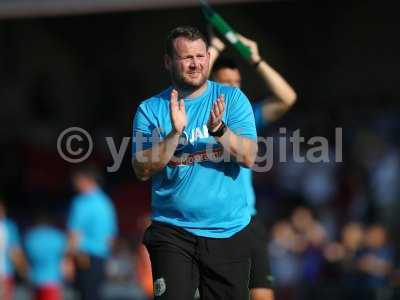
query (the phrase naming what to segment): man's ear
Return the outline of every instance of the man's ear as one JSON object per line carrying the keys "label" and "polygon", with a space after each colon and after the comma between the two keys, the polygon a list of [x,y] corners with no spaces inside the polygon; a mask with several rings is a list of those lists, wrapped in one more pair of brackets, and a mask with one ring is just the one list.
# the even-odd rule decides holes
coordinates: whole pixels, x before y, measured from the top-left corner
{"label": "man's ear", "polygon": [[169,71],[171,69],[172,59],[168,54],[165,54],[164,57],[164,64],[165,68]]}

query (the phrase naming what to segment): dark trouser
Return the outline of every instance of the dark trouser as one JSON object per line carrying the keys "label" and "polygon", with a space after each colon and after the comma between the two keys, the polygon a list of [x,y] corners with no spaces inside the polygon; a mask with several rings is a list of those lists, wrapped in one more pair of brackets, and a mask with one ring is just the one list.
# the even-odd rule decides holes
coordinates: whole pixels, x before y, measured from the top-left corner
{"label": "dark trouser", "polygon": [[158,222],[155,222],[146,230],[143,241],[149,251],[152,267],[155,299],[180,300],[193,299],[197,287],[199,290],[201,299],[236,300],[250,299],[248,285],[250,264],[249,237],[249,232],[247,227],[231,237],[219,239],[196,236],[178,227]]}
{"label": "dark trouser", "polygon": [[88,265],[84,267],[78,265],[77,268],[76,286],[81,300],[102,300],[101,290],[103,285],[105,274],[104,276],[105,268],[105,259],[99,257],[93,256],[88,256],[89,260]]}
{"label": "dark trouser", "polygon": [[261,220],[257,219],[257,217],[252,217],[251,224],[250,222],[249,228],[251,239],[250,245],[251,249],[251,265],[249,287],[250,289],[255,288],[271,288],[272,286],[268,255],[267,254],[267,236],[266,231],[264,225]]}

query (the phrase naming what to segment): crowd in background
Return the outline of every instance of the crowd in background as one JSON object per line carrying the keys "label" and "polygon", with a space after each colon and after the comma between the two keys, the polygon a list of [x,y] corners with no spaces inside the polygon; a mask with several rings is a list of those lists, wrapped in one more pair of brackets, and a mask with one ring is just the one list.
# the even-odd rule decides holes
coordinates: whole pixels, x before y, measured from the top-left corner
{"label": "crowd in background", "polygon": [[[375,108],[375,113],[366,112],[362,119],[349,125],[354,120],[348,119],[343,120],[343,162],[334,162],[335,150],[333,146],[330,163],[297,163],[290,159],[285,163],[278,163],[269,174],[255,174],[255,182],[260,214],[264,216],[265,223],[270,232],[268,250],[270,256],[271,268],[279,294],[285,299],[334,299],[348,297],[345,299],[396,299],[395,288],[398,284],[399,246],[398,231],[400,223],[397,217],[400,211],[399,200],[400,159],[397,139],[399,123],[393,116],[394,112],[385,111],[381,108]],[[318,124],[311,120],[310,126],[323,127],[323,123]],[[325,131],[325,136],[329,136],[329,131]]]}
{"label": "crowd in background", "polygon": [[[395,287],[399,284],[398,263],[399,240],[396,233],[399,227],[398,215],[399,207],[398,202],[399,192],[400,160],[396,136],[397,120],[390,121],[389,114],[386,119],[372,118],[364,123],[369,125],[350,128],[343,126],[343,162],[296,163],[287,155],[287,162],[276,162],[271,171],[264,173],[254,173],[255,188],[258,201],[258,212],[264,221],[269,234],[267,250],[269,255],[271,272],[278,299],[335,299],[342,297],[365,299],[395,299]],[[120,182],[106,181],[105,186],[115,204],[119,218],[120,235],[117,239],[107,266],[108,279],[113,282],[135,286],[150,295],[152,284],[147,254],[141,244],[141,235],[148,224],[150,193],[146,184],[137,183],[132,178],[132,182]],[[20,230],[24,236],[29,234],[31,227],[29,222],[22,220]],[[61,206],[52,204],[54,215],[60,214],[60,207],[64,210],[69,202],[61,201]],[[266,130],[265,135],[278,136],[279,125]],[[348,130],[354,131],[349,139]],[[62,193],[70,194],[67,187]],[[59,228],[64,228],[59,220]],[[37,195],[44,195],[41,190]]]}

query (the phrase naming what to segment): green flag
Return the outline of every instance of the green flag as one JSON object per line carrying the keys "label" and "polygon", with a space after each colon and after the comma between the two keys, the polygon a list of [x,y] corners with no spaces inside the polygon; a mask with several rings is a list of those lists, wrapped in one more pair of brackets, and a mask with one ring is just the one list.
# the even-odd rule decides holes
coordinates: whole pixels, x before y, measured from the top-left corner
{"label": "green flag", "polygon": [[229,41],[240,54],[243,57],[248,60],[251,56],[251,50],[238,39],[234,31],[228,23],[213,9],[203,0],[200,0],[202,6],[202,10],[205,17],[210,24],[222,35]]}

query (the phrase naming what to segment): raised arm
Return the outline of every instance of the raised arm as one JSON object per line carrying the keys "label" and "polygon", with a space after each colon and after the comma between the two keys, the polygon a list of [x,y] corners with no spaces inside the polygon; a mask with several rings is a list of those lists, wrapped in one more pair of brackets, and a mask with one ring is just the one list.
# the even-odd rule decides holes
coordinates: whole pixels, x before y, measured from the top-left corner
{"label": "raised arm", "polygon": [[187,124],[185,108],[183,98],[178,102],[178,92],[174,89],[171,94],[170,109],[170,113],[172,125],[172,131],[161,141],[150,148],[136,152],[132,160],[134,171],[136,175],[139,179],[144,181],[147,180],[166,166],[171,159],[179,142],[179,138]]}
{"label": "raised arm", "polygon": [[255,65],[256,70],[263,80],[267,89],[272,93],[272,97],[265,100],[262,109],[262,113],[263,119],[270,122],[278,119],[289,110],[296,100],[297,96],[294,90],[282,76],[275,70],[260,56],[258,46],[255,41],[248,39],[241,35],[237,34],[242,43],[249,47],[251,49],[252,55],[249,61],[250,64]]}
{"label": "raised arm", "polygon": [[215,62],[218,58],[221,53],[223,52],[226,47],[226,46],[222,40],[215,35],[212,29],[209,29],[209,38],[210,36],[209,47],[210,58],[209,67],[209,73],[211,73],[213,67]]}

